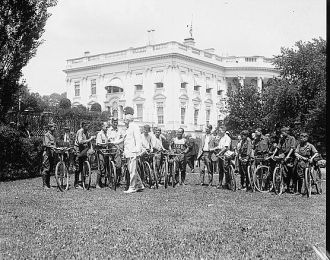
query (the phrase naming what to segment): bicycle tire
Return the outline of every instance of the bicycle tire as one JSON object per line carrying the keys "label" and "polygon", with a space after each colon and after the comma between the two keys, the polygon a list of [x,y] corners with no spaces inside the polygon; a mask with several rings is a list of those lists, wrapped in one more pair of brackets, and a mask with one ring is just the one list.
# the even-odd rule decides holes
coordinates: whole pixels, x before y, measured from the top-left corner
{"label": "bicycle tire", "polygon": [[275,194],[280,195],[282,194],[284,186],[283,181],[283,177],[281,168],[277,166],[278,167],[275,167],[273,174],[273,185],[275,193]]}
{"label": "bicycle tire", "polygon": [[156,188],[157,190],[159,188],[158,181],[158,177],[156,173],[157,171],[156,170],[156,166],[154,162],[153,163],[153,175]]}
{"label": "bicycle tire", "polygon": [[57,163],[55,170],[55,176],[57,185],[60,191],[65,191],[69,189],[69,177],[67,168],[65,164],[65,163],[60,161],[60,162]]}
{"label": "bicycle tire", "polygon": [[146,160],[144,163],[145,174],[146,173],[147,182],[150,188],[151,188],[153,184],[153,180],[152,179],[153,175],[152,170],[149,163]]}
{"label": "bicycle tire", "polygon": [[168,170],[169,165],[168,167],[168,163],[166,160],[164,164],[163,163],[163,167],[164,171],[163,169],[164,181],[164,187],[166,188],[168,187],[168,183],[169,179],[168,172],[169,168]]}
{"label": "bicycle tire", "polygon": [[305,185],[305,189],[306,189],[305,191],[308,198],[311,196],[311,180],[312,182],[311,177],[311,175],[310,168],[306,168],[305,171],[304,179]]}
{"label": "bicycle tire", "polygon": [[253,173],[251,165],[248,165],[247,168],[247,173],[249,181],[249,183],[253,192],[255,191],[254,178],[255,180],[254,175],[254,173]]}
{"label": "bicycle tire", "polygon": [[228,180],[229,189],[233,191],[236,191],[237,189],[235,174],[235,171],[233,166],[231,164],[228,169],[228,173],[229,181]]}
{"label": "bicycle tire", "polygon": [[83,169],[81,174],[82,182],[83,189],[88,190],[90,189],[91,181],[91,170],[90,163],[88,161],[84,161],[83,164]]}
{"label": "bicycle tire", "polygon": [[125,178],[125,190],[128,190],[130,183],[130,176],[127,165],[124,165],[122,168],[123,175]]}
{"label": "bicycle tire", "polygon": [[262,165],[261,166],[259,165],[256,169],[254,175],[255,176],[254,183],[255,188],[260,192],[264,193],[268,193],[270,191],[271,187],[270,184],[267,188],[267,184],[269,173],[270,173],[269,168],[268,166]]}
{"label": "bicycle tire", "polygon": [[113,161],[109,160],[109,173],[108,177],[109,177],[108,181],[109,183],[109,187],[111,186],[114,191],[116,191],[117,183],[117,176],[116,169],[115,165]]}
{"label": "bicycle tire", "polygon": [[174,189],[176,182],[175,177],[177,169],[176,162],[174,159],[172,165],[172,170],[171,174],[172,176],[172,186]]}
{"label": "bicycle tire", "polygon": [[313,168],[313,172],[312,177],[313,175],[314,185],[316,186],[316,190],[317,194],[321,195],[323,191],[322,188],[322,176],[321,171],[319,166],[314,166]]}

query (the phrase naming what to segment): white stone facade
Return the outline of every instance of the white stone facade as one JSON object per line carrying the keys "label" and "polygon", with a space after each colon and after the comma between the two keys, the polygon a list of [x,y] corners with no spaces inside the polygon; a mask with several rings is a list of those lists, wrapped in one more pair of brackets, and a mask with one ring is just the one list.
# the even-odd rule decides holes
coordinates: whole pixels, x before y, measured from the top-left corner
{"label": "white stone facade", "polygon": [[66,72],[67,95],[73,105],[81,104],[89,107],[96,102],[101,104],[103,110],[109,110],[116,116],[123,118],[122,108],[129,105],[134,108],[137,119],[143,124],[157,125],[164,129],[175,129],[182,127],[187,131],[201,131],[208,122],[216,127],[218,120],[223,120],[226,114],[226,92],[233,79],[237,78],[242,85],[252,82],[260,89],[265,81],[279,75],[278,71],[272,66],[271,59],[259,56],[247,57],[221,57],[213,53],[214,49],[201,50],[194,47],[192,41],[181,44],[175,41],[114,52],[94,55],[86,53],[84,57],[67,60]]}

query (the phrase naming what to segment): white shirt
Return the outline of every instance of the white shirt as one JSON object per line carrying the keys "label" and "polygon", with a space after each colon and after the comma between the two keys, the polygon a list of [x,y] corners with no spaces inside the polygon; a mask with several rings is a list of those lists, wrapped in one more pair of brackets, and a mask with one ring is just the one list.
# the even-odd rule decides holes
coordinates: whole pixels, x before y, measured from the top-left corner
{"label": "white shirt", "polygon": [[231,138],[226,134],[220,139],[218,147],[220,150],[226,147],[230,148],[231,142]]}
{"label": "white shirt", "polygon": [[98,132],[96,139],[96,145],[102,144],[106,144],[108,141],[108,139],[106,135],[103,130],[102,130]]}
{"label": "white shirt", "polygon": [[165,150],[162,144],[161,136],[160,135],[159,140],[155,135],[153,139],[152,137],[152,143],[154,148],[158,150],[163,150],[161,149]]}
{"label": "white shirt", "polygon": [[134,157],[139,153],[141,152],[141,136],[140,129],[136,123],[134,122],[130,122],[125,134],[124,139],[124,153],[125,157],[130,158]]}
{"label": "white shirt", "polygon": [[203,151],[209,151],[209,145],[210,135],[208,134],[205,135],[205,140],[204,144]]}
{"label": "white shirt", "polygon": [[151,149],[153,148],[152,143],[152,137],[148,134],[146,137],[143,132],[141,135],[142,149]]}
{"label": "white shirt", "polygon": [[122,138],[123,135],[121,131],[119,131],[118,127],[115,131],[111,126],[109,129],[108,127],[107,134],[107,138],[111,141],[117,141],[121,138]]}
{"label": "white shirt", "polygon": [[63,141],[66,142],[70,142],[70,134],[69,133],[65,133],[64,136]]}

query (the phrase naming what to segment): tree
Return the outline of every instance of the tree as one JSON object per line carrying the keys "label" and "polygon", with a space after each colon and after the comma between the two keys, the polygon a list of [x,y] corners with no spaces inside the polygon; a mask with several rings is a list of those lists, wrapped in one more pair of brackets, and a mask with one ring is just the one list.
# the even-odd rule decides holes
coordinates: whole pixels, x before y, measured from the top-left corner
{"label": "tree", "polygon": [[101,112],[101,105],[98,103],[93,103],[91,106],[90,110],[96,112]]}
{"label": "tree", "polygon": [[62,98],[59,103],[59,108],[66,109],[70,109],[71,107],[71,102],[70,100],[66,98]]}
{"label": "tree", "polygon": [[271,83],[266,89],[267,96],[264,109],[268,109],[268,117],[275,121],[279,122],[283,125],[293,123],[299,118],[302,128],[311,134],[312,141],[316,141],[325,142],[326,132],[326,41],[321,38],[314,39],[310,42],[297,42],[294,48],[281,48],[281,55],[275,56],[274,63],[280,71],[281,78]]}
{"label": "tree", "polygon": [[228,88],[228,99],[229,113],[227,117],[225,118],[224,123],[227,129],[231,131],[236,134],[243,130],[255,130],[255,128],[263,126],[262,117],[262,105],[260,93],[258,93],[257,87],[253,85],[249,85],[241,86],[238,82],[234,82],[233,87]]}
{"label": "tree", "polygon": [[44,31],[44,27],[48,18],[50,15],[47,11],[49,7],[56,5],[57,1],[55,0],[27,0],[23,1],[15,0],[3,0],[0,6],[0,121],[4,120],[6,112],[13,106],[13,102],[17,95],[21,86],[19,82],[22,75],[22,69],[35,54],[38,47],[42,42],[41,37]]}

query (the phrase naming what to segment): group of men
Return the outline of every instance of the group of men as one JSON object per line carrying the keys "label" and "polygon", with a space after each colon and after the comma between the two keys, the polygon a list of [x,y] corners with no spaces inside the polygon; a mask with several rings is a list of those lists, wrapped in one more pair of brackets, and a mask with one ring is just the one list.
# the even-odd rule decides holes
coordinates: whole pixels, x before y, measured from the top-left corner
{"label": "group of men", "polygon": [[[186,170],[187,162],[191,170],[195,170],[195,162],[199,162],[201,185],[212,186],[214,173],[219,173],[219,181],[217,188],[228,188],[228,168],[231,160],[237,158],[238,169],[241,177],[241,190],[252,190],[247,173],[247,168],[252,158],[270,158],[276,156],[283,159],[287,165],[288,171],[285,180],[287,191],[292,193],[290,182],[293,182],[293,192],[301,193],[303,173],[308,161],[312,162],[318,154],[314,146],[307,141],[308,137],[306,133],[300,134],[300,142],[290,135],[288,127],[282,128],[280,136],[273,135],[268,137],[262,134],[260,129],[256,129],[251,140],[248,130],[241,131],[237,145],[233,147],[229,131],[224,131],[221,138],[212,131],[212,125],[207,125],[197,149],[196,142],[191,142],[191,138],[184,137],[184,128],[179,128],[176,133],[176,137],[171,142],[168,148],[175,156],[181,176],[180,184],[186,185]],[[130,107],[124,108],[126,130],[121,132],[118,128],[118,119],[114,119],[110,122],[104,122],[100,131],[94,136],[88,136],[88,126],[85,122],[77,132],[74,141],[74,147],[76,152],[75,161],[75,179],[74,184],[75,188],[80,188],[78,180],[92,140],[96,139],[96,147],[100,170],[97,176],[96,187],[101,188],[100,181],[101,173],[106,170],[108,157],[103,155],[100,148],[109,148],[113,150],[115,163],[118,177],[121,175],[122,155],[126,156],[130,178],[130,186],[124,193],[131,193],[144,190],[144,186],[137,169],[137,158],[144,154],[153,152],[153,161],[156,172],[160,180],[160,170],[163,159],[162,151],[165,151],[166,141],[159,128],[155,128],[153,133],[149,125],[144,125],[142,135],[139,127],[133,120],[134,109]],[[49,124],[49,131],[44,135],[43,172],[43,186],[47,189],[50,185],[49,180],[51,171],[54,167],[54,157],[53,150],[56,146],[54,135],[55,124]],[[72,138],[66,127],[63,138],[64,143],[70,143]],[[175,182],[179,183],[179,175],[177,171]],[[208,184],[205,180],[206,172],[208,176]]]}

